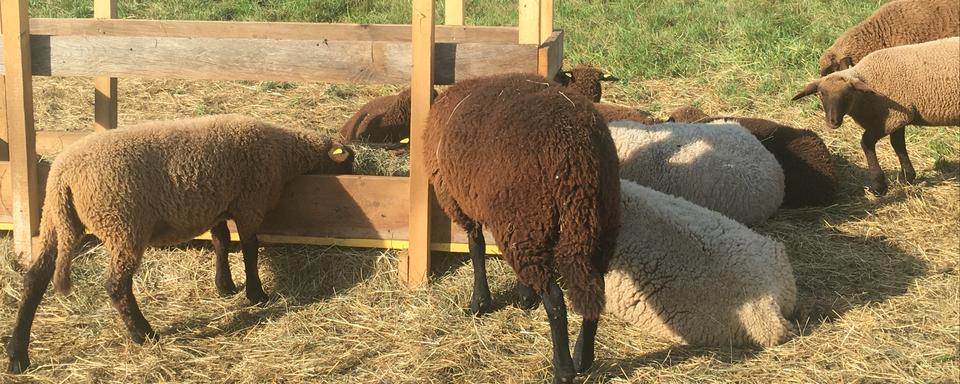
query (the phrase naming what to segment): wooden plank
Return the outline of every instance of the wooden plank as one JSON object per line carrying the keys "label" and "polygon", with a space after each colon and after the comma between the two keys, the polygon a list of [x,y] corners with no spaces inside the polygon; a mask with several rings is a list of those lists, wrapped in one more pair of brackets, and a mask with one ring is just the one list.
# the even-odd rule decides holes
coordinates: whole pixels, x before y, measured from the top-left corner
{"label": "wooden plank", "polygon": [[464,25],[464,0],[445,0],[444,7],[444,21],[445,25]]}
{"label": "wooden plank", "polygon": [[[394,177],[348,175],[340,176],[315,175],[304,175],[293,180],[284,190],[281,201],[267,216],[260,233],[263,241],[268,242],[404,249],[408,248],[408,224],[410,183],[407,177]],[[431,217],[444,220],[433,220],[431,234],[432,238],[431,249],[450,252],[467,252],[467,236],[459,227],[450,224],[441,210],[434,210]],[[10,166],[8,162],[0,162],[0,223],[10,223],[12,219]],[[44,187],[49,171],[49,163],[41,163],[38,167],[38,186]],[[489,245],[488,253],[499,254],[499,250],[493,245]],[[487,238],[492,240],[491,234],[486,233]],[[210,239],[208,234],[199,237]]]}
{"label": "wooden plank", "polygon": [[554,0],[540,0],[540,16],[539,25],[540,23],[539,41],[544,42],[551,37],[554,31]]}
{"label": "wooden plank", "polygon": [[32,238],[39,233],[40,200],[37,173],[35,147],[35,137],[32,95],[31,55],[29,33],[28,0],[1,0],[0,5],[0,32],[3,40],[4,64],[7,69],[5,83],[6,128],[9,146],[12,204],[11,216],[16,229],[14,233],[14,248],[19,256],[19,262],[23,265],[32,258],[33,250]]}
{"label": "wooden plank", "polygon": [[[98,77],[94,79],[95,87],[95,106],[94,131],[117,128],[118,120],[117,93],[117,79],[110,77]],[[94,0],[94,18],[99,19],[115,19],[117,16],[117,7],[116,0]]]}
{"label": "wooden plank", "polygon": [[[411,25],[310,23],[264,22],[185,21],[177,20],[134,20],[56,19],[36,18],[31,20],[31,33],[35,35],[89,35],[135,37],[227,38],[248,39],[301,40],[411,42]],[[445,25],[436,27],[436,42],[487,43],[517,43],[518,29],[513,27]]]}
{"label": "wooden plank", "polygon": [[555,31],[544,43],[539,50],[539,63],[538,74],[548,79],[552,79],[562,66],[563,56],[563,31]]}
{"label": "wooden plank", "polygon": [[400,277],[409,287],[419,286],[427,282],[430,265],[430,248],[431,194],[429,180],[423,156],[424,146],[423,137],[430,108],[432,87],[434,76],[434,26],[435,4],[433,0],[413,0],[412,25],[412,40],[413,72],[410,79],[411,87],[411,121],[409,199],[409,249],[400,259],[399,267]]}
{"label": "wooden plank", "polygon": [[[32,36],[34,75],[134,77],[197,80],[258,80],[381,83],[406,83],[411,75],[411,44],[404,42],[379,42],[295,40],[124,37],[105,36]],[[537,72],[537,45],[518,45],[512,42],[504,44],[478,43],[437,43],[435,59],[438,84],[448,84],[457,80],[512,71]]]}
{"label": "wooden plank", "polygon": [[519,44],[540,44],[542,40],[540,38],[540,0],[519,0],[518,13],[519,34],[518,39]]}

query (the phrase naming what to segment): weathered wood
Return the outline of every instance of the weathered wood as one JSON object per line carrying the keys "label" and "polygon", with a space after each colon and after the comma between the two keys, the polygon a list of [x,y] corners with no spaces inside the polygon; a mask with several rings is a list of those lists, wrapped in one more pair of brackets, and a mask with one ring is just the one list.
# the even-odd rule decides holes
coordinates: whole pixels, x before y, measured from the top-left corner
{"label": "weathered wood", "polygon": [[464,25],[464,0],[445,0],[444,7],[444,21],[445,25]]}
{"label": "weathered wood", "polygon": [[[94,131],[116,128],[118,120],[117,97],[117,79],[110,77],[97,77],[94,82],[95,84],[95,106]],[[117,17],[117,9],[116,0],[94,0],[94,18],[99,19],[113,19]]]}
{"label": "weathered wood", "polygon": [[518,25],[519,29],[518,44],[535,44],[539,45],[542,41],[540,37],[540,20],[541,16],[540,5],[540,0],[519,0],[518,11]]}
{"label": "weathered wood", "polygon": [[[135,77],[197,80],[259,80],[381,83],[407,83],[411,75],[411,44],[406,42],[296,40],[239,39],[227,38],[171,38],[99,36],[50,36],[36,35],[32,38],[34,75]],[[537,45],[519,45],[512,43],[441,43],[436,46],[435,62],[438,84],[448,84],[456,80],[511,71],[535,72],[537,68]]]}
{"label": "weathered wood", "polygon": [[556,31],[544,42],[539,51],[539,64],[538,73],[548,79],[552,79],[562,66],[563,56],[563,31]]}
{"label": "weathered wood", "polygon": [[[280,203],[267,216],[260,232],[264,241],[285,243],[338,245],[406,249],[408,245],[409,234],[408,225],[410,181],[406,177],[304,175],[293,180],[284,190]],[[458,227],[450,224],[440,209],[432,212],[431,249],[456,252],[466,252],[467,235]],[[12,181],[9,162],[0,162],[0,223],[10,223],[12,219]],[[49,163],[41,163],[38,169],[38,186],[42,189],[45,185],[49,170]],[[492,245],[488,251],[495,254],[500,252]],[[493,239],[488,232],[487,239]]]}
{"label": "weathered wood", "polygon": [[401,279],[409,286],[418,286],[427,282],[430,264],[431,220],[431,194],[428,175],[426,171],[425,161],[422,155],[424,148],[423,136],[426,126],[426,121],[430,108],[432,86],[434,82],[434,25],[435,5],[433,0],[413,0],[412,25],[412,38],[413,72],[410,79],[411,87],[411,121],[409,197],[409,250],[401,257],[399,267]]}
{"label": "weathered wood", "polygon": [[[228,38],[248,39],[355,41],[376,41],[411,42],[411,25],[312,23],[260,22],[185,21],[179,20],[135,20],[59,19],[35,18],[30,21],[32,35],[91,35],[137,37]],[[495,43],[516,43],[518,34],[517,27],[471,26],[436,26],[436,41],[443,42]]]}
{"label": "weathered wood", "polygon": [[33,252],[32,240],[39,232],[40,203],[36,164],[31,65],[31,53],[29,41],[28,8],[28,0],[1,0],[0,5],[0,31],[4,44],[3,48],[5,68],[10,69],[6,72],[5,85],[6,127],[9,149],[11,181],[12,206],[11,215],[16,229],[14,233],[14,250],[18,253],[20,263],[24,264],[31,259]]}

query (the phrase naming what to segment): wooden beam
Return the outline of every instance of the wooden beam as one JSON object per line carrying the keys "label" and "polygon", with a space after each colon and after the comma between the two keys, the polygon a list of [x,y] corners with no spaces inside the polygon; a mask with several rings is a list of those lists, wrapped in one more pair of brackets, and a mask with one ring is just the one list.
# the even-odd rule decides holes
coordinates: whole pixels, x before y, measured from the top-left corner
{"label": "wooden beam", "polygon": [[[195,80],[252,80],[392,83],[397,84],[409,82],[411,74],[411,44],[407,42],[243,39],[223,38],[132,37],[114,36],[56,36],[36,35],[32,37],[33,55],[33,71],[34,75],[134,77]],[[437,43],[435,59],[438,83],[447,84],[457,80],[512,71],[537,72],[537,45],[518,45],[513,41],[500,43]]]}
{"label": "wooden beam", "polygon": [[540,22],[541,15],[540,4],[540,0],[519,0],[518,12],[519,18],[518,25],[519,29],[518,44],[535,44],[539,45],[542,41],[540,38]]}
{"label": "wooden beam", "polygon": [[423,136],[426,128],[426,121],[430,108],[433,82],[434,24],[435,5],[433,0],[413,0],[412,25],[412,42],[413,68],[410,80],[411,86],[411,119],[409,212],[409,250],[401,257],[399,265],[400,277],[410,287],[419,286],[427,282],[430,265],[430,246],[431,192],[423,154],[424,148]]}
{"label": "wooden beam", "polygon": [[40,201],[39,186],[37,178],[37,158],[35,152],[35,137],[32,95],[31,51],[29,29],[28,0],[1,0],[0,5],[0,32],[4,43],[3,48],[6,72],[5,85],[6,128],[9,146],[12,200],[12,210],[11,215],[15,226],[14,237],[14,248],[22,265],[33,258],[33,239],[39,232]]}
{"label": "wooden beam", "polygon": [[[143,37],[220,38],[249,39],[357,41],[411,42],[411,25],[263,22],[186,21],[180,20],[88,19],[33,18],[31,22],[31,33],[35,35]],[[436,25],[435,40],[441,42],[488,43],[517,43],[518,31],[517,27]]]}
{"label": "wooden beam", "polygon": [[[268,242],[407,249],[409,236],[408,226],[410,178],[398,177],[348,175],[339,176],[319,175],[303,175],[291,181],[283,191],[281,201],[267,215],[261,230],[262,240]],[[457,226],[446,220],[443,211],[433,210],[431,224],[431,249],[450,252],[467,252],[467,235]],[[10,166],[8,162],[0,162],[0,223],[10,223],[12,219]],[[43,162],[38,165],[38,184],[42,190],[49,172],[49,163]],[[488,253],[499,254],[499,250],[493,245],[489,245]]]}
{"label": "wooden beam", "polygon": [[540,23],[539,41],[544,42],[553,35],[554,27],[554,0],[540,0],[540,16],[539,25]]}
{"label": "wooden beam", "polygon": [[[99,131],[107,129],[113,129],[117,127],[118,110],[117,103],[117,79],[112,77],[98,77],[94,79],[95,85],[95,107],[94,130]],[[99,19],[115,19],[117,16],[117,7],[116,0],[94,0],[94,18]]]}
{"label": "wooden beam", "polygon": [[444,23],[447,25],[464,25],[465,18],[464,17],[464,0],[445,0],[444,11]]}
{"label": "wooden beam", "polygon": [[563,59],[563,31],[556,31],[544,42],[539,51],[539,63],[538,74],[551,80],[561,68]]}

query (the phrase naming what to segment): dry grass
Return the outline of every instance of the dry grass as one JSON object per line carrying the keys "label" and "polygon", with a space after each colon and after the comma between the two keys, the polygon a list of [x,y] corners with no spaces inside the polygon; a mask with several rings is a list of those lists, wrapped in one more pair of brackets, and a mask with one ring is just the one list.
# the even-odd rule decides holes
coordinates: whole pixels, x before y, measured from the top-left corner
{"label": "dry grass", "polygon": [[[130,342],[101,285],[106,253],[96,246],[74,263],[75,293],[66,298],[49,293],[36,318],[31,351],[35,369],[21,376],[0,375],[1,382],[475,382],[541,382],[550,377],[550,339],[543,309],[526,312],[511,306],[512,271],[497,259],[490,259],[489,270],[497,311],[479,320],[466,314],[473,274],[461,256],[445,256],[436,265],[434,284],[408,291],[396,280],[394,252],[319,247],[265,246],[261,270],[271,301],[266,307],[248,307],[242,295],[219,299],[213,287],[212,250],[203,242],[149,252],[134,285],[145,314],[162,336],[161,342],[141,347]],[[866,167],[858,146],[859,128],[849,122],[839,130],[825,131],[813,103],[789,103],[786,96],[775,100],[721,99],[714,83],[724,74],[706,74],[700,79],[653,80],[610,88],[609,100],[640,106],[659,114],[692,102],[711,112],[759,115],[818,130],[836,157],[842,182],[841,202],[831,207],[782,211],[757,230],[787,244],[799,286],[801,336],[779,347],[763,350],[692,348],[665,343],[613,318],[603,320],[598,339],[598,362],[587,379],[591,382],[947,382],[960,377],[960,311],[958,263],[960,259],[960,181],[958,177],[960,145],[957,128],[912,128],[907,142],[921,181],[915,185],[892,184],[888,197],[876,198],[865,194]],[[121,123],[228,111],[250,114],[292,126],[334,129],[366,100],[397,88],[236,82],[121,81]],[[44,129],[78,130],[91,124],[91,100],[77,97],[92,93],[87,79],[38,79],[37,123]],[[11,330],[19,296],[20,276],[6,262],[0,270],[0,330]],[[898,163],[888,144],[880,143],[880,162],[893,177]],[[392,166],[369,160],[370,172],[403,173],[403,160],[387,159]],[[242,266],[235,253],[232,266],[237,280],[242,282]],[[0,241],[0,252],[11,261],[9,238]],[[579,318],[573,315],[571,332],[579,331]]]}

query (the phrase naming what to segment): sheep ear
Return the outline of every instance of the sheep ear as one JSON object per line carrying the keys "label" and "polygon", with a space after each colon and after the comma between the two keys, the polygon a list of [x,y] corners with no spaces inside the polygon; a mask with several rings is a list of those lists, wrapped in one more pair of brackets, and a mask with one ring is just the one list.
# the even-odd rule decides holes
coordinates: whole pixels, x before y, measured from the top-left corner
{"label": "sheep ear", "polygon": [[798,100],[802,98],[810,95],[816,92],[818,88],[820,80],[819,79],[814,81],[807,84],[800,92],[793,96],[791,100],[794,101]]}
{"label": "sheep ear", "polygon": [[851,57],[847,56],[839,60],[838,69],[842,70],[850,68],[854,66],[854,64]]}
{"label": "sheep ear", "polygon": [[863,92],[873,94],[877,93],[871,88],[871,87],[861,80],[859,79],[855,79],[851,81],[851,83],[852,87],[857,90]]}
{"label": "sheep ear", "polygon": [[349,149],[342,145],[338,143],[333,143],[328,153],[329,158],[335,162],[340,163],[346,161],[350,156]]}
{"label": "sheep ear", "polygon": [[599,80],[604,81],[619,81],[620,79],[612,75],[605,75]]}

